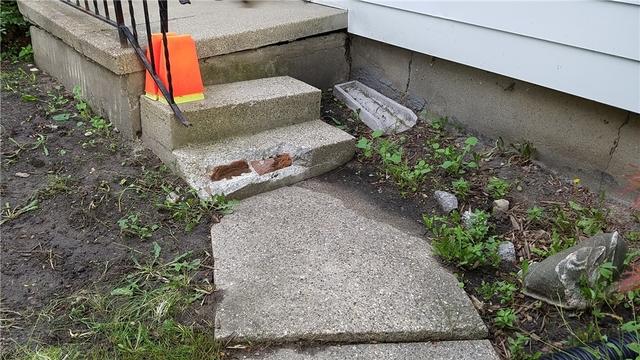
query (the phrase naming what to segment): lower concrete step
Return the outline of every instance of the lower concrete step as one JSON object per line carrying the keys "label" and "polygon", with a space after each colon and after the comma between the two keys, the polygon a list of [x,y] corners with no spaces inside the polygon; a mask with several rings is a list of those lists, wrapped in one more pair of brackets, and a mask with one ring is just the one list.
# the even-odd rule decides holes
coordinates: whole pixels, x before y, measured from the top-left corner
{"label": "lower concrete step", "polygon": [[283,76],[216,85],[205,87],[205,100],[180,104],[180,108],[193,126],[185,127],[178,122],[169,106],[159,101],[153,101],[142,95],[140,105],[143,140],[162,158],[166,157],[164,153],[189,144],[208,143],[215,140],[234,136],[254,134],[265,130],[318,119],[320,115],[320,90],[303,82],[287,76]]}
{"label": "lower concrete step", "polygon": [[171,153],[171,159],[163,159],[183,176],[189,185],[196,189],[202,197],[218,194],[222,194],[235,198],[243,198],[267,191],[327,172],[343,164],[352,158],[355,149],[353,137],[346,133],[319,120],[268,130],[256,134],[225,139],[208,145],[193,145],[175,150]]}

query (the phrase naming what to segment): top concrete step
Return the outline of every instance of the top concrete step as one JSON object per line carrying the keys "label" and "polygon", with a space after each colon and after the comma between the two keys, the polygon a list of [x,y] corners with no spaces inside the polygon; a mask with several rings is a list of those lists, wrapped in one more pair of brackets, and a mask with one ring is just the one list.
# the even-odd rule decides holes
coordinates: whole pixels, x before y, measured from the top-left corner
{"label": "top concrete step", "polygon": [[[180,5],[178,1],[169,1],[169,28],[172,32],[191,34],[195,40],[199,58],[203,58],[271,45],[338,30],[345,29],[347,25],[347,16],[346,11],[301,1],[255,1],[252,6],[243,6],[237,1],[192,0],[191,5]],[[33,23],[59,38],[76,50],[117,74],[125,74],[143,70],[132,48],[121,49],[115,28],[103,22],[58,1],[42,0],[19,0],[20,11]],[[136,15],[141,44],[146,44],[141,2],[134,1],[134,11]],[[149,1],[153,32],[159,32],[157,2]],[[130,16],[126,12],[124,17],[128,21]],[[129,8],[123,5],[125,13]],[[110,13],[113,17],[114,12],[111,8]]]}
{"label": "top concrete step", "polygon": [[142,96],[140,108],[143,138],[153,140],[168,150],[172,150],[189,144],[208,143],[224,138],[242,135],[250,135],[266,130],[314,120],[320,118],[320,106],[321,94],[320,90],[296,79],[286,76],[268,78],[216,85],[205,87],[205,100],[180,104],[180,108],[192,126],[186,127],[179,123],[168,105]]}

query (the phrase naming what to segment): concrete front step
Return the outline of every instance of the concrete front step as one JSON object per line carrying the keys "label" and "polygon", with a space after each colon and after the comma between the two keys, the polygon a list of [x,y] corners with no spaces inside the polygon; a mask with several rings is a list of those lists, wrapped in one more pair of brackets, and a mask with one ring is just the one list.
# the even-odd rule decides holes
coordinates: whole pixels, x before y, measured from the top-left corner
{"label": "concrete front step", "polygon": [[[223,194],[237,198],[242,198],[290,184],[330,171],[351,159],[355,151],[354,138],[348,134],[319,120],[264,131],[257,134],[226,139],[207,145],[194,145],[174,150],[169,161],[183,178],[204,197],[216,194]],[[238,161],[245,162],[248,167],[245,172],[229,178],[212,180],[212,176],[216,171]],[[273,159],[280,156],[291,158],[291,163],[277,169],[273,167],[265,170]]]}
{"label": "concrete front step", "polygon": [[427,240],[408,234],[358,211],[358,207],[326,194],[292,186],[261,194],[240,202],[233,213],[212,227],[211,235],[215,265],[215,284],[219,296],[215,318],[215,337],[224,343],[262,343],[327,342],[350,343],[438,341],[445,340],[477,340],[487,337],[487,329],[465,293],[458,285],[458,281],[433,258]]}
{"label": "concrete front step", "polygon": [[492,360],[498,360],[499,358],[488,340],[474,340],[470,341],[455,341],[408,343],[361,344],[353,345],[339,345],[304,348],[305,349],[287,348],[273,349],[255,352],[250,355],[238,356],[237,359],[258,360],[328,360],[347,359],[370,360]]}
{"label": "concrete front step", "polygon": [[220,139],[236,136],[253,134],[266,130],[317,119],[320,115],[320,107],[321,91],[305,83],[287,76],[283,76],[216,85],[206,87],[204,100],[180,104],[181,109],[192,126],[186,127],[178,122],[170,107],[162,102],[151,100],[145,96],[141,96],[141,119],[143,139],[150,139],[164,149],[171,150],[190,144],[207,143]]}

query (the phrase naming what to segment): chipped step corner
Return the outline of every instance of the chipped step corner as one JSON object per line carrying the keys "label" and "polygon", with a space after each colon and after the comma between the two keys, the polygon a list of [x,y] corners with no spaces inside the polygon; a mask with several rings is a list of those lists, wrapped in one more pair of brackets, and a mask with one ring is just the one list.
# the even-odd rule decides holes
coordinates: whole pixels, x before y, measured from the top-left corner
{"label": "chipped step corner", "polygon": [[289,152],[279,152],[275,148],[269,156],[248,157],[223,164],[209,165],[206,171],[209,175],[209,183],[202,188],[202,196],[206,197],[219,194],[231,197],[245,197],[240,194],[250,187],[254,187],[267,182],[272,182],[289,177],[293,177],[304,174],[308,169],[307,151],[298,151],[298,153],[292,156]]}

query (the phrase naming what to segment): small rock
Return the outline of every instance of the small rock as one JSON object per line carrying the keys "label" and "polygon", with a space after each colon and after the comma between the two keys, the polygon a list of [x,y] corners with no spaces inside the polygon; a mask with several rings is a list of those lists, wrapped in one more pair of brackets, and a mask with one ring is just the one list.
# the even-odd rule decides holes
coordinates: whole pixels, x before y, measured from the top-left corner
{"label": "small rock", "polygon": [[510,204],[508,200],[504,199],[493,200],[493,207],[492,212],[495,214],[501,214],[506,213],[509,209]]}
{"label": "small rock", "polygon": [[30,176],[30,174],[21,172],[17,172],[19,173],[15,173],[15,176],[23,178],[26,178]]}
{"label": "small rock", "polygon": [[462,218],[462,223],[464,227],[465,228],[469,228],[473,226],[473,213],[471,210],[467,210],[465,211],[464,211],[461,218]]}
{"label": "small rock", "polygon": [[458,201],[455,195],[444,191],[434,191],[434,197],[438,202],[442,211],[448,214],[452,211],[458,209]]}
{"label": "small rock", "polygon": [[170,192],[166,197],[165,202],[172,204],[173,204],[177,203],[180,199],[180,196],[174,192]]}
{"label": "small rock", "polygon": [[28,69],[32,72],[38,72],[39,70],[38,68],[35,67]]}
{"label": "small rock", "polygon": [[617,276],[622,269],[627,250],[625,242],[618,232],[598,234],[554,255],[549,257],[541,262],[530,266],[529,271],[524,280],[524,288],[523,292],[527,295],[554,305],[569,309],[586,309],[590,304],[582,294],[580,283],[582,277],[586,278],[589,286],[593,286],[599,277],[599,266],[606,262],[611,262],[615,268]]}
{"label": "small rock", "polygon": [[509,241],[506,241],[499,244],[498,253],[500,257],[503,262],[514,263],[516,260],[516,253],[515,248],[513,243]]}

